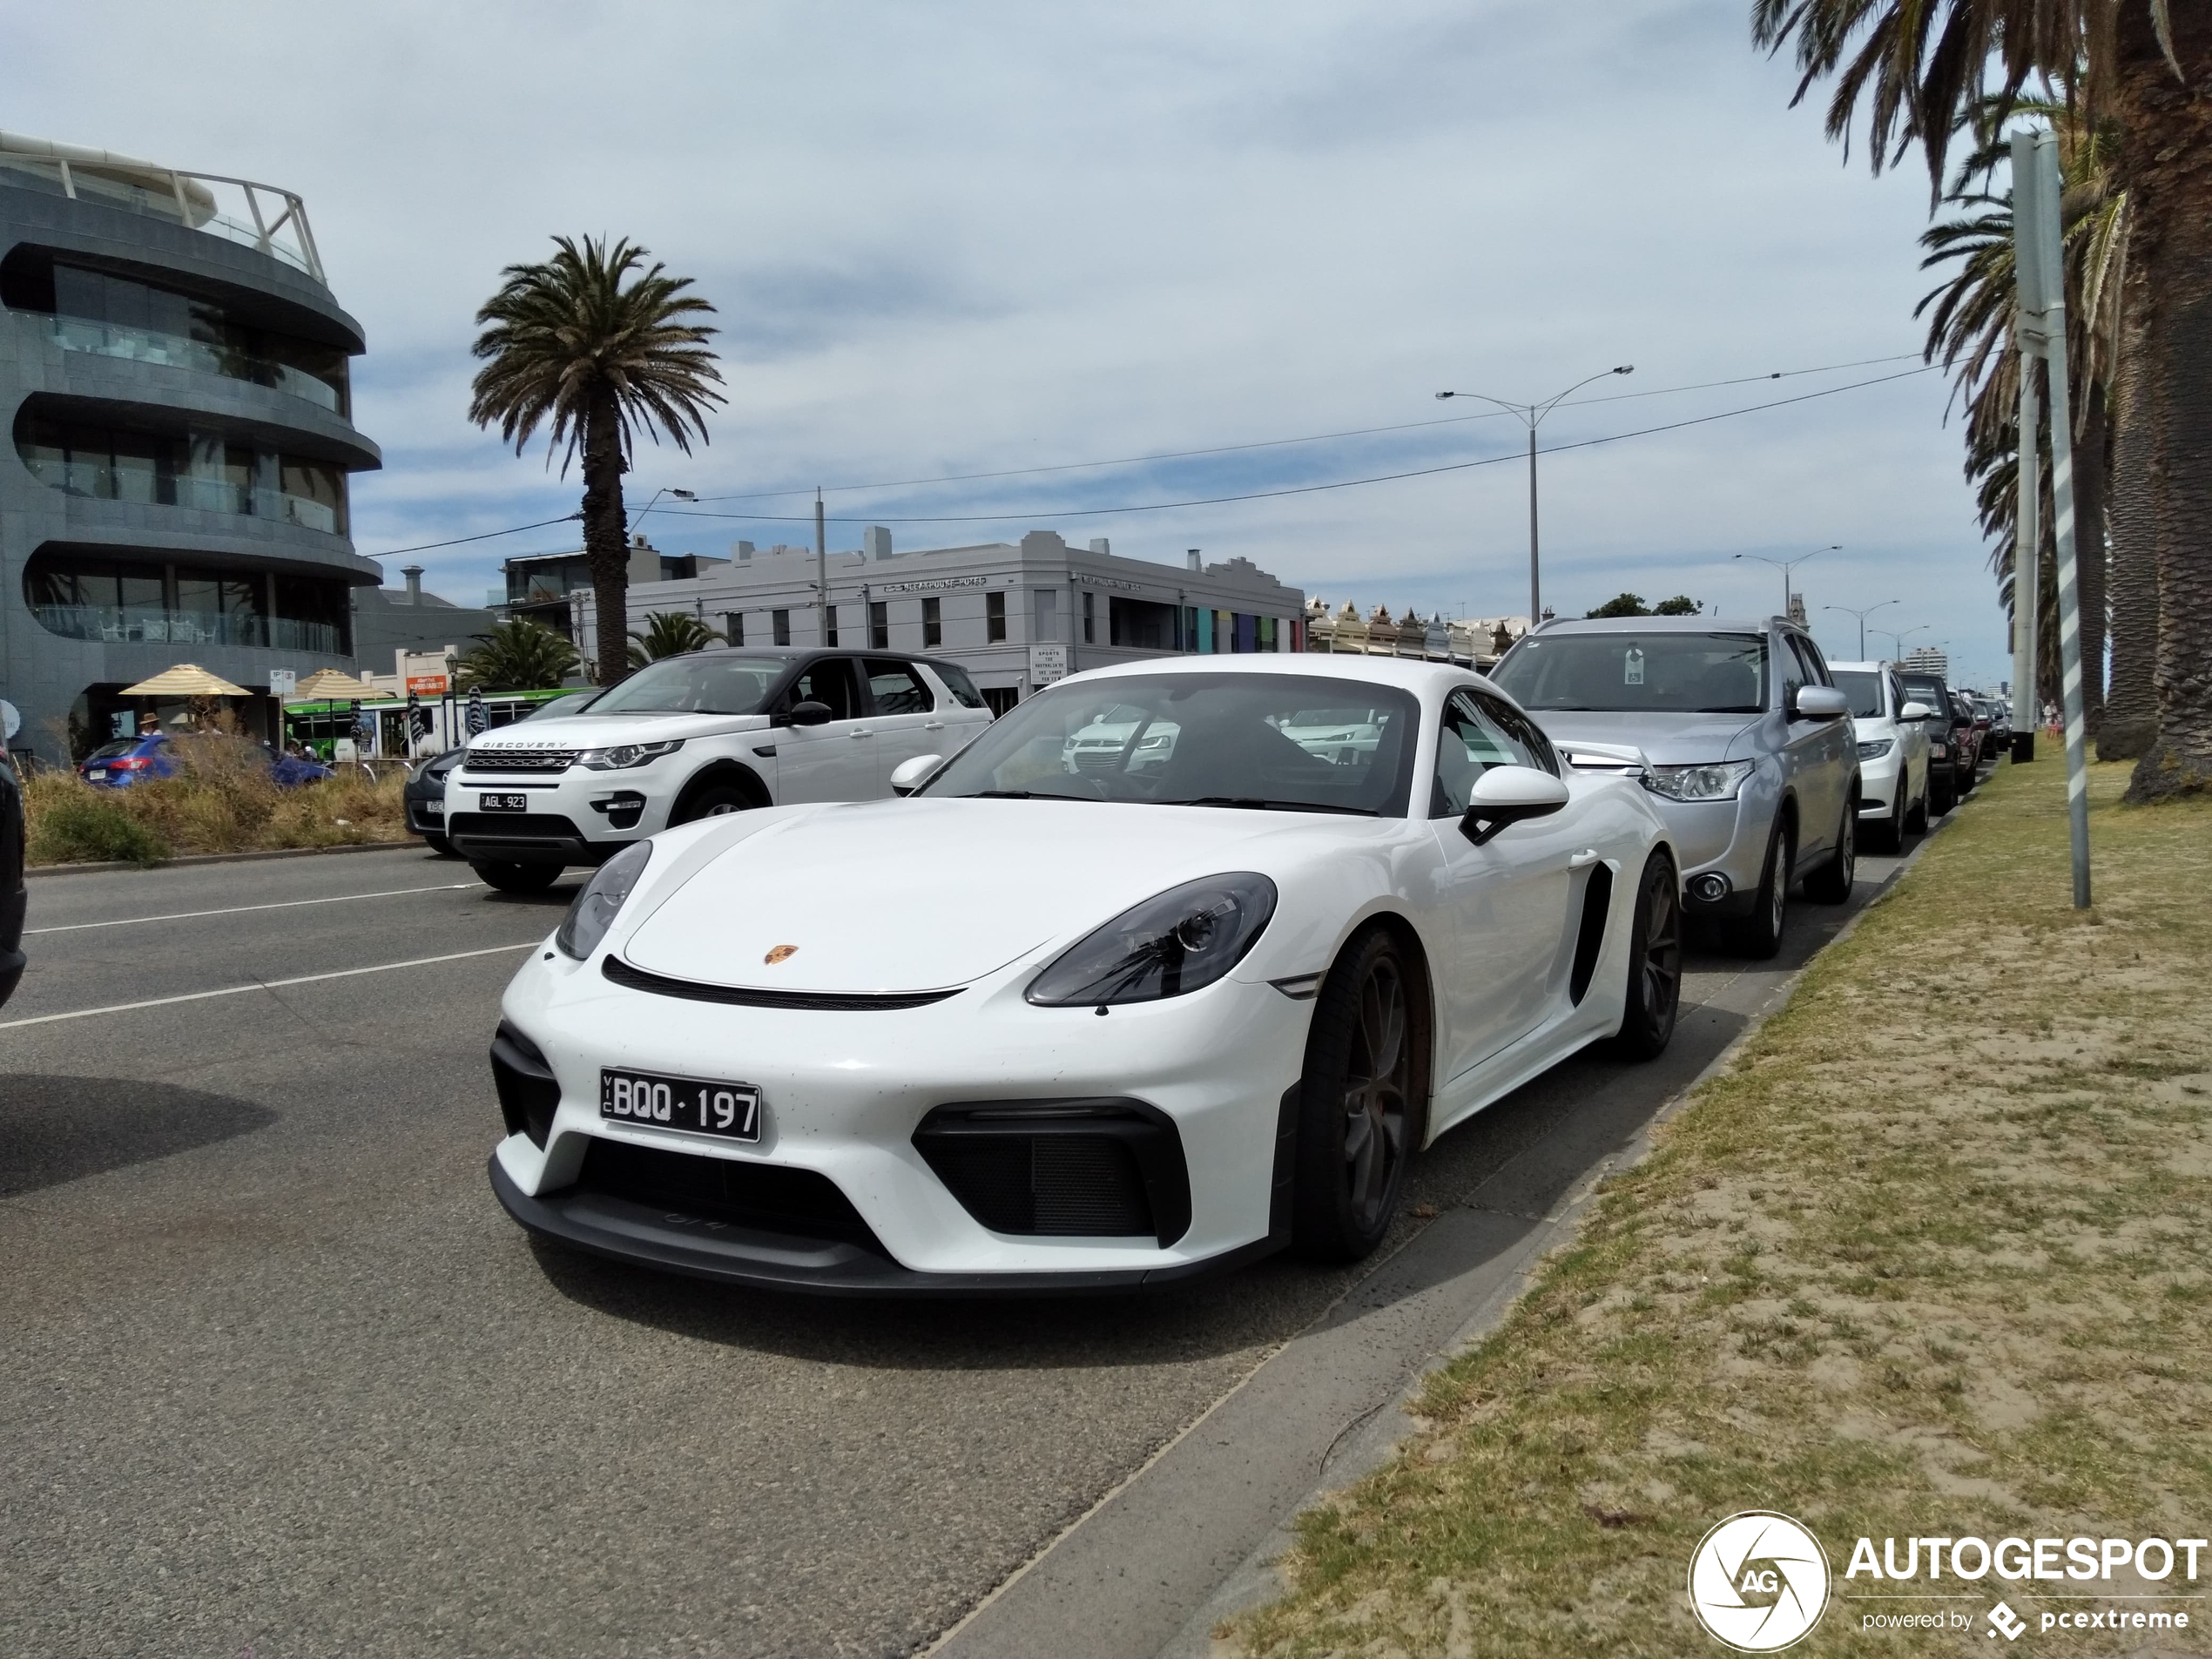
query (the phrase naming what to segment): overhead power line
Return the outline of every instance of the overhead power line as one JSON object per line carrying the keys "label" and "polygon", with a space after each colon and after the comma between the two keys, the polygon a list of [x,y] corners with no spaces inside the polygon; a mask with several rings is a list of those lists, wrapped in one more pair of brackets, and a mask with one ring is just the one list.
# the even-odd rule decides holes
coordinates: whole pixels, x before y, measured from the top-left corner
{"label": "overhead power line", "polygon": [[[1034,506],[1015,511],[967,515],[827,516],[823,522],[882,525],[984,523],[1046,517],[1066,518],[1133,514],[1299,496],[1462,471],[1525,458],[1526,450],[1518,449],[1472,461],[1344,480],[1203,498],[1093,507]],[[1930,373],[1932,365],[1743,408],[1541,449],[1542,455],[1562,453],[1687,428],[1803,402]],[[667,516],[760,523],[813,523],[813,516],[662,511]]]}
{"label": "overhead power line", "polygon": [[[974,482],[1117,466],[1142,464],[1380,435],[1502,418],[1504,411],[1494,411],[1177,451],[1014,469],[840,485],[809,485],[739,494],[698,496],[700,502],[765,500],[787,496],[813,494],[818,488],[826,493],[845,493],[959,482]],[[1910,353],[1788,371],[1776,371],[1707,382],[1575,400],[1560,407],[1570,408],[1651,398],[1919,359],[1922,354]]]}
{"label": "overhead power line", "polygon": [[367,556],[381,559],[489,539],[556,524],[580,520],[583,516],[582,512],[574,512],[549,520],[430,543],[390,550]]}

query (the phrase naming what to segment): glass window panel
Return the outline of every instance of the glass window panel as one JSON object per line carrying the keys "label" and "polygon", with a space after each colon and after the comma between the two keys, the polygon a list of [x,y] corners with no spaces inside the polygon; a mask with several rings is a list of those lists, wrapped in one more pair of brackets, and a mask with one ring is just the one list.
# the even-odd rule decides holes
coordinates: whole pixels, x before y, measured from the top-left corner
{"label": "glass window panel", "polygon": [[875,711],[883,716],[933,711],[934,698],[908,665],[900,662],[870,659],[866,667]]}
{"label": "glass window panel", "polygon": [[849,659],[833,658],[815,663],[797,678],[779,705],[786,710],[801,702],[819,702],[829,707],[833,720],[849,720],[857,717],[857,703]]}
{"label": "glass window panel", "polygon": [[1485,771],[1501,765],[1538,766],[1537,758],[1519,732],[1500,717],[1504,713],[1473,693],[1460,691],[1448,700],[1440,737],[1433,816],[1454,816],[1466,812],[1474,784]]}
{"label": "glass window panel", "polygon": [[1547,633],[1529,637],[1513,648],[1493,675],[1500,686],[1528,710],[1677,712],[1763,712],[1767,702],[1767,646],[1764,637],[1753,634],[1656,632],[1646,634],[1609,631]]}

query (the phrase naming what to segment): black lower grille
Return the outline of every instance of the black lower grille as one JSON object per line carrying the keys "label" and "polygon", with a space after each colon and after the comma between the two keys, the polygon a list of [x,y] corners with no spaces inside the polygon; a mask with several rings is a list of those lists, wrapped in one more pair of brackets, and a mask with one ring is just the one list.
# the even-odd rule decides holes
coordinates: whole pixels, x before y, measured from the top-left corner
{"label": "black lower grille", "polygon": [[451,813],[445,826],[447,834],[499,840],[531,841],[581,840],[584,839],[575,823],[564,815],[530,813]]}
{"label": "black lower grille", "polygon": [[1186,1232],[1191,1215],[1187,1170],[1175,1123],[1156,1108],[1134,1100],[1101,1099],[941,1106],[926,1116],[913,1142],[938,1177],[979,1223],[995,1232],[1018,1235],[1118,1238],[1152,1236],[1164,1247]]}
{"label": "black lower grille", "polygon": [[576,1189],[705,1220],[803,1238],[839,1240],[883,1253],[872,1231],[833,1180],[815,1171],[703,1156],[594,1137],[589,1141]]}

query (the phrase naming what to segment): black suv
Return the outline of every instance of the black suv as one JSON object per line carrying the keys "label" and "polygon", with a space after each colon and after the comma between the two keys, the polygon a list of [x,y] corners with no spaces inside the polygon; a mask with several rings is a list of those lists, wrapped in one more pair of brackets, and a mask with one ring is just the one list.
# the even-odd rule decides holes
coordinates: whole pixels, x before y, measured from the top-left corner
{"label": "black suv", "polygon": [[1925,705],[1932,712],[1927,726],[1929,739],[1929,791],[1931,813],[1939,815],[1951,811],[1975,786],[1979,744],[1973,719],[1951,691],[1945,677],[1926,669],[1904,668],[1898,672],[1909,701]]}

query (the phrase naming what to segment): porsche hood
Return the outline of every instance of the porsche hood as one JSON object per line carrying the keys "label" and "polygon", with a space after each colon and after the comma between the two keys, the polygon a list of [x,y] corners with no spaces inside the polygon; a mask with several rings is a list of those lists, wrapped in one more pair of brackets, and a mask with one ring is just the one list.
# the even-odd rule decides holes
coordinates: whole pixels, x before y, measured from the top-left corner
{"label": "porsche hood", "polygon": [[906,991],[956,987],[988,974],[1057,939],[1077,937],[1157,892],[1204,874],[1279,864],[1261,845],[1312,833],[1313,819],[1203,809],[1168,813],[1139,806],[1087,803],[926,799],[852,804],[802,811],[747,833],[672,891],[654,895],[654,907],[618,949],[624,960],[646,971],[698,982],[813,992]]}

